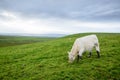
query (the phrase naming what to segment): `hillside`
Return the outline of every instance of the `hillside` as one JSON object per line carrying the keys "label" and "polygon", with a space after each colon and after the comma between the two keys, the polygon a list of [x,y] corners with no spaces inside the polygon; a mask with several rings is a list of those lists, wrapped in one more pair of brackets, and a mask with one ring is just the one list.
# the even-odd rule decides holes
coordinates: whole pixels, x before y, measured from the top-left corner
{"label": "hillside", "polygon": [[48,41],[56,38],[50,37],[39,37],[33,36],[35,37],[29,36],[6,36],[0,35],[0,47],[12,46],[16,45],[29,44],[37,42],[41,42]]}
{"label": "hillside", "polygon": [[77,62],[76,61],[72,64],[69,64],[68,61],[68,56],[67,51],[70,51],[71,48],[75,39],[82,36],[90,34],[91,33],[86,33],[82,34],[78,34],[67,36],[62,38],[58,38],[50,41],[40,42],[28,44],[14,46],[4,47],[0,47],[0,80],[119,80],[120,78],[120,53],[120,34],[118,33],[115,34],[109,33],[110,34],[104,33],[95,34],[98,36],[100,44],[101,56],[100,60],[99,58],[98,60],[95,50],[93,50],[93,53],[91,58],[87,58],[88,53],[84,53],[83,58],[81,61]]}

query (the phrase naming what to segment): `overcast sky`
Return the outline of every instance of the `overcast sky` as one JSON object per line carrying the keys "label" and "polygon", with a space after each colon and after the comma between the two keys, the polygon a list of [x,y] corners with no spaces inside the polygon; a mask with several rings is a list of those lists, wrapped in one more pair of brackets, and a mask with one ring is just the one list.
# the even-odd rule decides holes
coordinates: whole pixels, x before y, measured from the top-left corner
{"label": "overcast sky", "polygon": [[64,34],[70,34],[88,32],[120,32],[120,0],[0,0],[0,33],[21,33],[40,34],[57,33]]}

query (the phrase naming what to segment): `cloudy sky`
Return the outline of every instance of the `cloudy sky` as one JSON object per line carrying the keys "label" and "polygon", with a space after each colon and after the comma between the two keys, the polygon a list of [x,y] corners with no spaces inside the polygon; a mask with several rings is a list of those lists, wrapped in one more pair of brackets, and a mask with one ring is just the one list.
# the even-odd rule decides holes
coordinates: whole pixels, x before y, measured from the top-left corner
{"label": "cloudy sky", "polygon": [[120,0],[0,0],[0,33],[21,33],[40,34],[57,33],[64,34],[70,34],[88,32],[120,32]]}

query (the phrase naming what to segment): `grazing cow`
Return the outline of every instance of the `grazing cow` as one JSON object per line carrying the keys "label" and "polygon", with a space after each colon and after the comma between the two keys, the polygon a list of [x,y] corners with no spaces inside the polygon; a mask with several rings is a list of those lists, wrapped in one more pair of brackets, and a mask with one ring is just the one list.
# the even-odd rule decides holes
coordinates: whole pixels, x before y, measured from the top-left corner
{"label": "grazing cow", "polygon": [[89,53],[89,57],[91,57],[93,47],[95,47],[97,52],[98,57],[100,57],[100,52],[98,39],[96,35],[87,35],[89,36],[80,37],[82,38],[77,38],[74,43],[70,52],[68,52],[69,56],[69,62],[72,63],[75,59],[77,55],[78,57],[78,61],[80,57],[81,58],[82,58],[82,54],[86,51],[90,52]]}

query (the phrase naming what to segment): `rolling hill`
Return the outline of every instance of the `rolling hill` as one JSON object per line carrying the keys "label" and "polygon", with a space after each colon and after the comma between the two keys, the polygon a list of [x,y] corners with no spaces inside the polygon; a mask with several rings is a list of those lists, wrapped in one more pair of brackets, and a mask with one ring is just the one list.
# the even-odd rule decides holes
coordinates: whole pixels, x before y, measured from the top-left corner
{"label": "rolling hill", "polygon": [[75,39],[79,37],[87,35],[92,33],[85,33],[81,34],[77,34],[66,36],[61,38],[57,38],[53,40],[48,40],[43,42],[39,42],[28,44],[19,45],[13,46],[4,47],[0,47],[0,80],[119,80],[120,78],[120,33],[93,33],[97,35],[99,40],[101,53],[101,58],[98,59],[95,50],[93,50],[93,53],[91,58],[87,58],[88,53],[87,52],[83,54],[83,59],[78,62],[74,61],[74,63],[70,64],[68,62],[68,56],[67,51],[70,51],[71,48]]}

